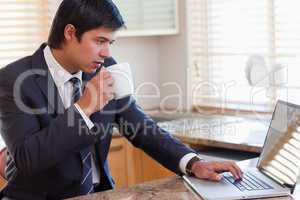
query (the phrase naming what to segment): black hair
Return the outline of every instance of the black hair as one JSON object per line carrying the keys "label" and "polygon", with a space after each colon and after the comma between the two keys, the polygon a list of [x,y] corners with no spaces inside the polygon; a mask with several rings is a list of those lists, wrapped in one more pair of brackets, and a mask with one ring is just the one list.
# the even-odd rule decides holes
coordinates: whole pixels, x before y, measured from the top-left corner
{"label": "black hair", "polygon": [[114,3],[110,0],[63,0],[59,7],[53,20],[50,32],[48,39],[48,45],[52,48],[61,48],[61,45],[64,40],[64,29],[67,24],[71,24],[77,29],[75,34],[78,40],[80,41],[83,34],[88,31],[96,28],[103,27],[112,29],[113,32],[119,29],[124,26],[124,22],[122,17],[118,9]]}

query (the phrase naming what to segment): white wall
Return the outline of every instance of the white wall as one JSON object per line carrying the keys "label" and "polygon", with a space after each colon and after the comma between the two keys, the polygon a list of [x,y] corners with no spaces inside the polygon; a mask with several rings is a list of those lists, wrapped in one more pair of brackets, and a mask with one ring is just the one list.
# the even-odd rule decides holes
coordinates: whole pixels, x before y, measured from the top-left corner
{"label": "white wall", "polygon": [[[185,1],[178,0],[179,14],[179,23],[180,33],[177,35],[160,37],[159,44],[160,56],[159,67],[162,98],[161,99],[161,107],[165,108],[174,109],[180,110],[188,108],[188,104],[187,99],[188,93],[187,86],[188,88],[187,75],[188,64],[187,49],[187,40],[186,17],[186,5]],[[162,86],[167,83],[171,83],[172,86]]]}
{"label": "white wall", "polygon": [[[132,70],[134,78],[135,85],[135,89],[141,88],[137,93],[138,103],[145,109],[154,109],[159,106],[160,98],[159,96],[155,95],[157,92],[154,87],[150,86],[149,84],[142,87],[142,83],[151,82],[151,85],[159,85],[159,70],[158,66],[160,66],[159,59],[159,37],[126,37],[124,38],[118,38],[112,49],[112,54],[115,59],[119,62],[126,62],[130,63]],[[141,97],[146,95],[156,96],[158,97]]]}
{"label": "white wall", "polygon": [[[188,61],[187,54],[186,15],[185,1],[179,1],[179,22],[180,34],[168,36],[138,37],[122,37],[118,38],[115,45],[112,50],[112,55],[116,58],[118,62],[129,62],[131,65],[135,81],[136,90],[142,83],[150,82],[157,86],[159,91],[155,87],[148,85],[138,92],[138,103],[145,109],[156,109],[163,105],[166,108],[170,108],[187,109],[187,65]],[[164,84],[171,82],[173,86],[164,86]],[[182,93],[177,89],[179,87]],[[176,87],[174,83],[179,86],[177,87]],[[144,95],[150,95],[147,97]]]}

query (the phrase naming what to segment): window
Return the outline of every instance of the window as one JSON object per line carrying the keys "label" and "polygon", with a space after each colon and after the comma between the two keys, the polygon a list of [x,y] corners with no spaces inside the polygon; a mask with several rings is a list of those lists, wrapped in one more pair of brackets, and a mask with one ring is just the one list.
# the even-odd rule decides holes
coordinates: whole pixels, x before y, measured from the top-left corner
{"label": "window", "polygon": [[119,8],[121,13],[124,18],[126,25],[128,29],[120,33],[121,36],[132,36],[155,35],[163,35],[174,34],[178,33],[177,10],[177,0],[125,0],[113,0]]}
{"label": "window", "polygon": [[[17,59],[31,54],[38,48],[40,44],[46,40],[48,35],[53,16],[61,0],[0,0],[0,68]],[[120,9],[121,12],[124,16],[128,29],[119,35],[123,36],[158,35],[174,34],[178,33],[177,12],[177,0],[154,0],[150,1],[144,0],[113,0]]]}
{"label": "window", "polygon": [[[58,5],[56,0],[1,0],[0,3],[0,68],[22,57],[32,54],[39,46],[43,42],[47,39],[48,33],[51,23],[53,15]],[[5,146],[4,142],[0,135],[0,150]]]}
{"label": "window", "polygon": [[3,67],[7,64],[17,59],[31,54],[38,48],[41,43],[47,39],[49,28],[51,24],[52,17],[57,7],[57,0],[2,0],[0,2],[0,67]]}
{"label": "window", "polygon": [[[299,99],[299,93],[300,81],[299,77],[300,67],[300,16],[297,12],[300,5],[299,1],[287,0],[187,0],[189,43],[190,69],[192,105],[205,105],[232,108],[240,108],[260,110],[271,109],[277,97],[278,98],[286,98]],[[273,88],[257,87],[252,87],[248,84],[245,73],[246,63],[249,57],[254,54],[258,54],[264,57],[268,66],[272,66],[277,62],[287,67],[287,80],[289,82],[282,87]]]}

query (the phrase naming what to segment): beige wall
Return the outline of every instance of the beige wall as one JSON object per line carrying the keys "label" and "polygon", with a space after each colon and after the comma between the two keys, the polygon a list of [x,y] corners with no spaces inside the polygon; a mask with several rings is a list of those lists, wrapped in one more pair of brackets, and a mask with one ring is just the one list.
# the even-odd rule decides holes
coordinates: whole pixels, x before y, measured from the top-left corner
{"label": "beige wall", "polygon": [[[185,1],[179,1],[179,22],[180,34],[168,36],[138,37],[128,37],[118,38],[116,43],[112,51],[113,56],[117,59],[118,62],[129,62],[132,68],[135,80],[135,88],[139,87],[142,83],[151,82],[159,87],[159,92],[153,87],[148,84],[148,86],[144,86],[142,90],[138,93],[138,100],[140,105],[145,109],[151,109],[158,108],[162,103],[169,108],[187,108],[187,79],[186,81],[187,73],[187,65],[188,61],[187,56],[186,25],[185,20]],[[182,102],[176,97],[169,98],[164,102],[165,96],[177,94],[179,90],[174,86],[165,86],[163,85],[170,82],[177,83],[183,93],[179,98],[182,98]],[[141,96],[146,94],[151,96],[149,97],[141,98]]]}
{"label": "beige wall", "polygon": [[[153,95],[157,93],[155,89],[151,85],[160,85],[159,78],[159,65],[160,67],[159,58],[159,37],[128,37],[126,38],[118,38],[115,45],[112,49],[112,54],[118,62],[126,62],[130,63],[132,69],[134,80],[135,85],[135,89],[142,88],[138,93],[137,99],[139,104],[145,109],[154,109],[158,107],[160,99],[159,97],[153,98],[141,98],[141,95]],[[151,84],[146,85],[142,87],[142,83],[143,84],[147,82],[151,82]]]}
{"label": "beige wall", "polygon": [[[160,53],[160,65],[159,69],[160,73],[160,81],[161,85],[169,82],[178,84],[178,86],[181,90],[180,96],[181,100],[177,97],[173,98],[168,98],[168,102],[164,103],[165,107],[170,108],[187,109],[187,70],[188,66],[187,47],[187,35],[186,22],[185,1],[178,1],[179,5],[179,22],[180,34],[172,36],[168,36],[160,37],[159,47]],[[161,89],[162,95],[161,104],[164,97],[165,98],[169,95],[179,94],[179,90],[175,86],[169,87],[163,87],[162,85]]]}

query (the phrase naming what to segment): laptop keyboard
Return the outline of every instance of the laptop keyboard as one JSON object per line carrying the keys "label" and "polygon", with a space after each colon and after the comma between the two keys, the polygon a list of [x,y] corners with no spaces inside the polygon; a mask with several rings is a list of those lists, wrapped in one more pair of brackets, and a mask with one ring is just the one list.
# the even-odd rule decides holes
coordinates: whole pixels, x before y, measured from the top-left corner
{"label": "laptop keyboard", "polygon": [[273,189],[273,187],[268,184],[260,179],[256,177],[256,176],[249,172],[245,172],[243,175],[243,179],[241,180],[235,180],[233,176],[229,174],[224,174],[224,178],[234,185],[241,191],[245,191],[245,190],[249,191],[258,190],[262,190]]}

